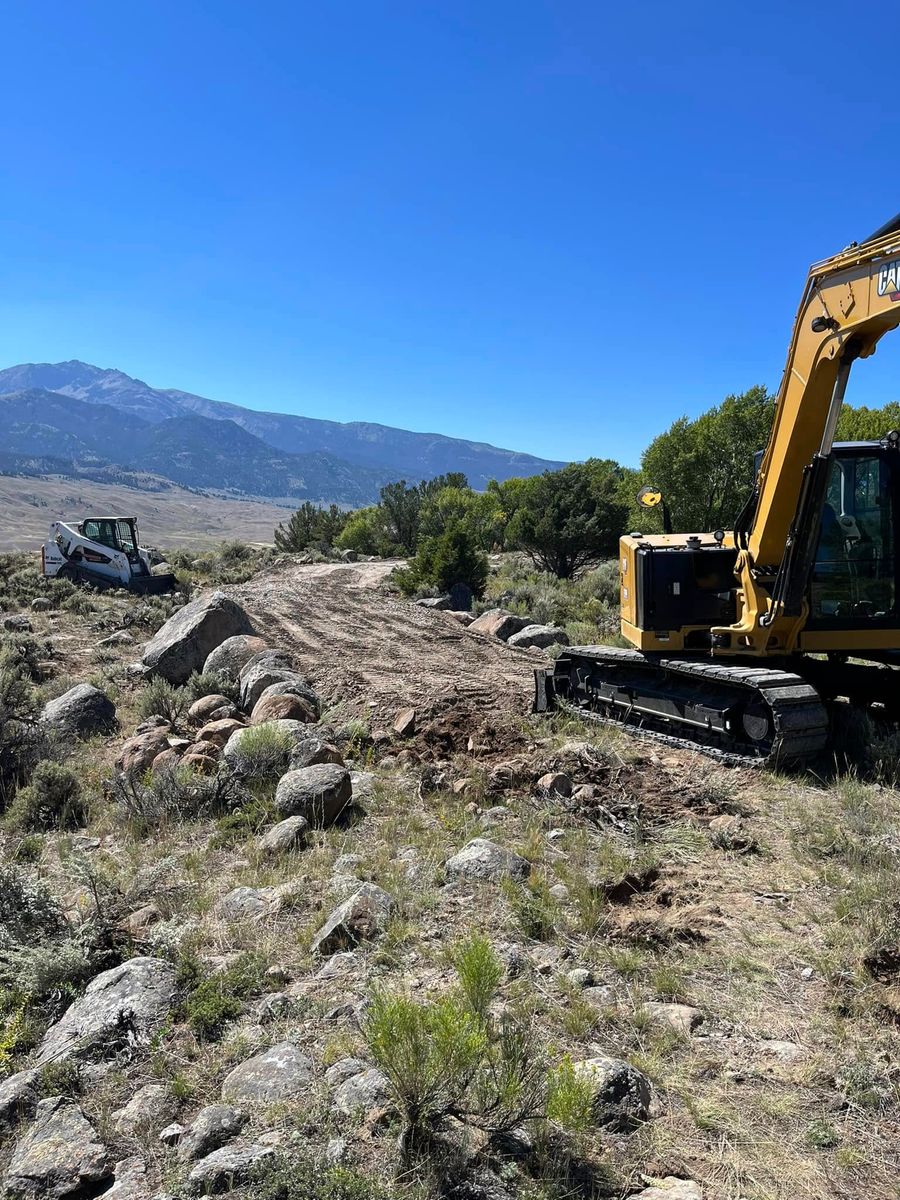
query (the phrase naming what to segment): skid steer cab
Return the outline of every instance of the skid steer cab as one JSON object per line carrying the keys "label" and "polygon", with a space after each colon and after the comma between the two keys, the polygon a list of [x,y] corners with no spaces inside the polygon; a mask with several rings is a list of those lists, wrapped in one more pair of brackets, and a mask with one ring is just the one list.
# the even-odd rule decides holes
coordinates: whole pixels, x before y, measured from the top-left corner
{"label": "skid steer cab", "polygon": [[135,592],[156,594],[172,591],[177,583],[173,574],[152,574],[151,551],[140,546],[136,519],[131,517],[92,517],[70,524],[56,521],[50,525],[47,539],[42,548],[42,573],[47,578],[65,579],[99,588],[124,588]]}

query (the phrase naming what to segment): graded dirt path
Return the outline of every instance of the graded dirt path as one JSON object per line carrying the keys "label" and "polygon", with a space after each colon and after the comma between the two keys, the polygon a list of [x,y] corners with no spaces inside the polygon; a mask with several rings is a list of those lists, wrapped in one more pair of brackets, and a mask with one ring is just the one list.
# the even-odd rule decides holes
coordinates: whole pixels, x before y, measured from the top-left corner
{"label": "graded dirt path", "polygon": [[423,608],[407,600],[385,593],[380,587],[396,562],[304,565],[282,562],[245,584],[228,589],[249,613],[259,633],[293,656],[297,664],[327,700],[342,703],[349,713],[365,713],[373,700],[381,708],[395,709],[408,705],[434,706],[452,701],[484,716],[528,712],[532,693],[532,668],[544,661],[538,652],[511,649],[500,641],[469,632],[448,614]]}

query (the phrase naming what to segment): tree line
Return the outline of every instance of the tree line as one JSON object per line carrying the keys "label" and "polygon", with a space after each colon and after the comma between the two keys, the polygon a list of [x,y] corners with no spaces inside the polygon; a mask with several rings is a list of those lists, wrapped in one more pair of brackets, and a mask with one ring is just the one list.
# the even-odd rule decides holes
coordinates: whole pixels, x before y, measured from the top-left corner
{"label": "tree line", "polygon": [[[756,453],[767,445],[776,399],[761,385],[725,399],[693,420],[682,416],[647,446],[638,469],[625,467],[610,459],[593,458],[536,476],[490,482],[484,492],[473,491],[463,473],[449,473],[417,484],[401,480],[382,487],[378,503],[349,513],[333,505],[323,508],[306,501],[275,533],[276,547],[282,551],[337,548],[386,557],[406,557],[410,563],[397,579],[407,591],[428,588],[448,589],[456,582],[466,582],[478,596],[483,591],[488,572],[487,552],[518,549],[528,555],[538,569],[567,580],[617,553],[618,538],[629,529],[649,533],[662,530],[661,512],[641,509],[635,499],[640,488],[647,483],[663,492],[675,532],[689,532],[731,527],[753,487]],[[880,409],[843,407],[837,434],[839,440],[876,440],[900,425],[900,403],[891,403]]]}

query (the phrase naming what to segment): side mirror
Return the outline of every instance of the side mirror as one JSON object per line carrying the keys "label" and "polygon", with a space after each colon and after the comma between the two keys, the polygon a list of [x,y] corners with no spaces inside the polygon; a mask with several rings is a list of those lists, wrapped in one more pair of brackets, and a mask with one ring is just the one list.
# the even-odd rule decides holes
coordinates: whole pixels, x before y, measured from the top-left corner
{"label": "side mirror", "polygon": [[672,533],[672,528],[670,514],[660,489],[650,485],[644,485],[637,494],[637,503],[642,509],[651,510],[661,506],[663,529],[664,533],[668,534]]}

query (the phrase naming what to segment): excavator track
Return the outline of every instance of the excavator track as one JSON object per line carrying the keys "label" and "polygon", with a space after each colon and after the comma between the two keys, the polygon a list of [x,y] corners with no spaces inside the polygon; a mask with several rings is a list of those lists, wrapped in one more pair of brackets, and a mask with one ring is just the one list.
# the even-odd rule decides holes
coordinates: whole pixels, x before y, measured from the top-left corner
{"label": "excavator track", "polygon": [[602,646],[567,647],[551,669],[535,671],[535,711],[562,710],[592,721],[624,727],[637,734],[671,746],[697,751],[729,765],[757,767],[798,767],[815,758],[825,748],[828,738],[828,713],[818,692],[798,674],[751,664],[727,664],[709,659],[670,657]]}

